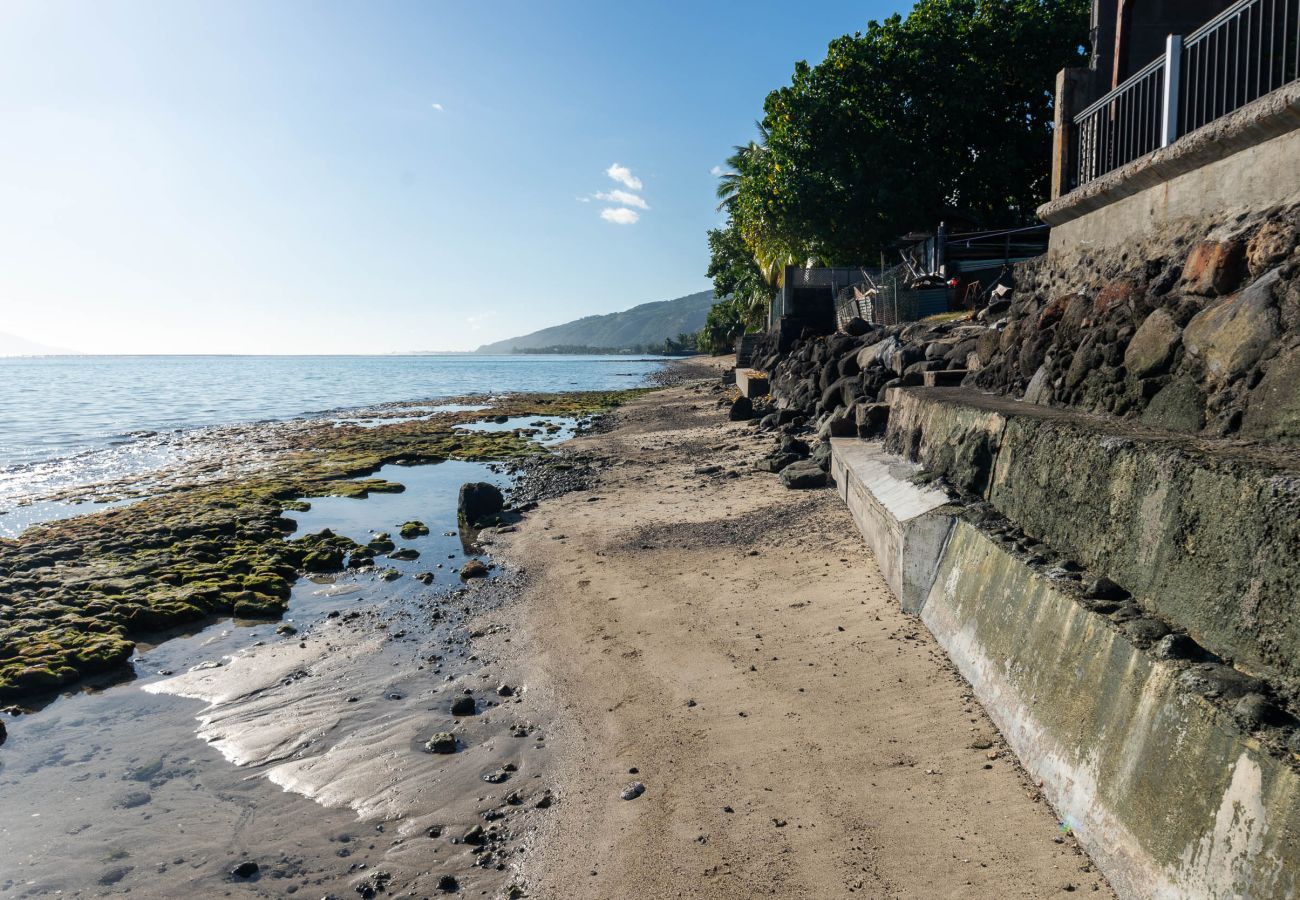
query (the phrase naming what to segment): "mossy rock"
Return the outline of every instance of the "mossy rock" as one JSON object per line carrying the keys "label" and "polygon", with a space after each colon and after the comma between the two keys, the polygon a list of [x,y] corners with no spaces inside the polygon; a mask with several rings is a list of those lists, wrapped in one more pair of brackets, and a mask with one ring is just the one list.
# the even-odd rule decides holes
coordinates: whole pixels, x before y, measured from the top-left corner
{"label": "mossy rock", "polygon": [[401,525],[399,529],[399,533],[403,538],[410,539],[429,534],[430,530],[424,523],[417,520],[412,520]]}

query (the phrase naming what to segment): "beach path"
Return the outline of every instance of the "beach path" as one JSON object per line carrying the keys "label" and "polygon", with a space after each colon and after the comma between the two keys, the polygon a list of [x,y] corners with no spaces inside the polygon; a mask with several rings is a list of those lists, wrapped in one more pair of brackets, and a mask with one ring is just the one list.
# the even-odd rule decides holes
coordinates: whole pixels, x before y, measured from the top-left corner
{"label": "beach path", "polygon": [[[543,503],[509,539],[509,558],[527,566],[529,579],[517,638],[530,661],[530,690],[543,691],[557,713],[548,738],[558,757],[557,802],[526,858],[528,896],[578,898],[1055,897],[1073,891],[1106,898],[1111,891],[1057,821],[922,623],[900,611],[842,503],[831,490],[792,492],[752,466],[774,441],[747,423],[729,423],[710,381],[649,394],[624,408],[614,431],[583,437],[569,446],[600,461],[600,486]],[[646,788],[636,800],[619,799],[634,780]]]}

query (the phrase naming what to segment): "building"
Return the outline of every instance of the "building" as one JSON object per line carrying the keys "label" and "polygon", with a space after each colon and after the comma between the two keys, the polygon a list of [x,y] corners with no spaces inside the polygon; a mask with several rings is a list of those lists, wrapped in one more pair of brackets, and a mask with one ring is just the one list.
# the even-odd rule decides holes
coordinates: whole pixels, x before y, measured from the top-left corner
{"label": "building", "polygon": [[1052,198],[1038,213],[1052,227],[1052,251],[1113,246],[1185,219],[1264,210],[1300,192],[1300,0],[1094,0],[1092,16],[1093,54],[1089,68],[1062,70],[1057,79],[1055,131],[1052,152]]}

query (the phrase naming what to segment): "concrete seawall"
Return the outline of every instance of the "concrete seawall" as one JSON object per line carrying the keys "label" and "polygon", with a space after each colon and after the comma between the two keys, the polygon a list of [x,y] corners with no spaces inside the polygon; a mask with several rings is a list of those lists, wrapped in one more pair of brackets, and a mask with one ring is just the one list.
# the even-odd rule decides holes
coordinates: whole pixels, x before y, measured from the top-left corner
{"label": "concrete seawall", "polygon": [[1124,587],[1148,610],[1186,629],[1202,646],[1252,672],[1295,684],[1300,677],[1300,461],[1292,449],[1247,447],[1235,442],[1212,442],[960,389],[901,389],[893,392],[886,447],[953,483],[964,495],[982,498],[1028,534]]}
{"label": "concrete seawall", "polygon": [[[1117,436],[1050,410],[1022,418],[990,401],[964,402],[969,392],[901,391],[893,397],[889,442],[908,456],[889,454],[880,444],[850,439],[832,441],[832,470],[837,486],[902,605],[919,616],[953,660],[1053,807],[1123,896],[1137,898],[1285,898],[1300,892],[1300,772],[1293,718],[1262,700],[1270,687],[1206,653],[1180,633],[1193,628],[1173,614],[1191,608],[1199,625],[1204,596],[1170,597],[1171,586],[1195,583],[1179,553],[1196,553],[1200,525],[1186,514],[1200,498],[1235,495],[1240,509],[1214,504],[1239,529],[1261,514],[1277,536],[1296,526],[1251,508],[1258,494],[1239,488],[1280,472],[1246,456],[1217,467],[1194,447],[1163,442],[1156,434],[1116,447]],[[1168,514],[1173,503],[1182,538],[1146,564],[1165,571],[1140,582],[1113,559],[1133,560],[1119,551],[1125,540],[1160,548],[1165,537],[1144,533]],[[1119,609],[1086,597],[1087,580],[1113,571],[1141,590],[1142,606],[1160,607],[1175,631],[1149,618],[1131,600]],[[1231,572],[1209,571],[1205,579],[1291,577],[1296,567],[1256,545]],[[1091,484],[1103,505],[1080,503],[1068,482],[1101,465]],[[941,474],[968,493],[966,509],[926,482]],[[1201,629],[1222,646],[1226,634],[1247,645],[1252,634]],[[1149,498],[1163,491],[1185,492],[1162,508]],[[1091,444],[1110,441],[1108,455],[1084,452]],[[1162,460],[1156,471],[1152,478],[1145,457]],[[1199,559],[1206,568],[1219,557],[1207,551]],[[1030,501],[1034,492],[1046,495],[1039,509]],[[1049,478],[1049,460],[1065,475]]]}

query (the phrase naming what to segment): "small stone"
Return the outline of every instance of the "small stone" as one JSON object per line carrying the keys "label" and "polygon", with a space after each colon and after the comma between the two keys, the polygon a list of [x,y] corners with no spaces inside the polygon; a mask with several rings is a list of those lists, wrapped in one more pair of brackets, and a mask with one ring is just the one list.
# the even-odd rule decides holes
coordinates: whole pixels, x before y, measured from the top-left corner
{"label": "small stone", "polygon": [[460,578],[463,580],[486,577],[489,573],[487,566],[480,560],[474,559],[470,559],[460,568]]}
{"label": "small stone", "polygon": [[472,846],[478,846],[486,843],[486,835],[482,825],[475,825],[466,832],[462,837],[463,842]]}
{"label": "small stone", "polygon": [[259,863],[252,861],[243,861],[232,869],[230,874],[235,878],[242,879],[248,879],[258,874],[260,870]]}
{"label": "small stone", "polygon": [[515,689],[508,684],[502,683],[497,688],[496,692],[498,696],[507,697],[512,697],[515,693]]}
{"label": "small stone", "polygon": [[644,793],[645,789],[644,784],[638,781],[633,781],[624,787],[620,794],[621,799],[628,801],[636,799]]}
{"label": "small stone", "polygon": [[457,746],[457,742],[455,736],[449,732],[439,732],[433,734],[430,739],[426,742],[425,747],[428,751],[438,754],[451,754],[456,752]]}
{"label": "small stone", "polygon": [[456,878],[448,874],[440,876],[437,885],[439,890],[446,893],[454,893],[459,891],[459,884]]}
{"label": "small stone", "polygon": [[453,716],[465,716],[477,714],[477,705],[475,699],[471,696],[466,695],[457,698],[451,703],[450,711]]}

